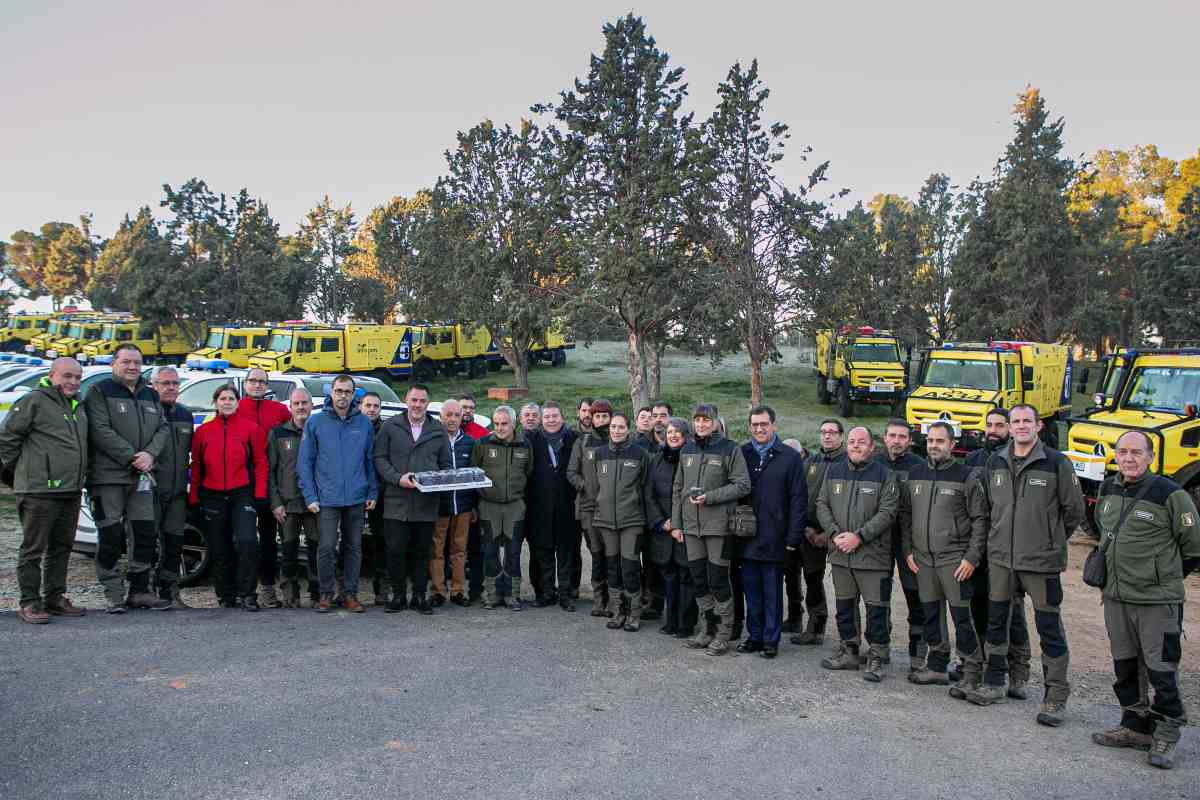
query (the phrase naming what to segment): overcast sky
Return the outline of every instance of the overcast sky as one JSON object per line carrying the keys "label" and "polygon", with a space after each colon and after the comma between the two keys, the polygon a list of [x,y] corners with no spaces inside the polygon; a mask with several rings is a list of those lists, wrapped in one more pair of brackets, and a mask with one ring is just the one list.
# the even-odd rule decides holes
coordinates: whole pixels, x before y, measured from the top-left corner
{"label": "overcast sky", "polygon": [[[1175,160],[1197,155],[1200,138],[1200,64],[1195,57],[1200,5],[1196,0],[984,2],[642,2],[635,6],[605,2],[256,2],[252,0],[58,2],[0,2],[0,239],[52,219],[72,221],[84,210],[95,213],[97,233],[109,236],[124,213],[162,199],[161,185],[202,176],[214,190],[234,194],[243,186],[265,201],[286,232],[325,194],[365,215],[372,206],[433,184],[456,133],[486,118],[515,123],[534,102],[551,99],[587,71],[589,54],[603,49],[601,25],[631,10],[643,17],[658,43],[685,72],[697,117],[710,114],[717,85],[733,62],[759,58],[761,76],[772,91],[767,114],[792,126],[793,143],[813,146],[813,160],[831,160],[830,188],[848,187],[854,200],[885,192],[914,196],[930,172],[946,172],[960,185],[990,171],[1012,133],[1010,108],[1027,82],[1040,87],[1052,113],[1066,117],[1066,148],[1071,155],[1152,142]],[[794,154],[780,165],[784,178],[796,183],[811,169]]]}

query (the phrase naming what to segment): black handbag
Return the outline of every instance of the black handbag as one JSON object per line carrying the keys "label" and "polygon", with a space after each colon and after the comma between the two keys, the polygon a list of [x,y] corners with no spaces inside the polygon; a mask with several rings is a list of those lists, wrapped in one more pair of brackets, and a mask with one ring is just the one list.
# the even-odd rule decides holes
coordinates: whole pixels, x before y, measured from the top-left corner
{"label": "black handbag", "polygon": [[757,530],[757,520],[753,507],[748,504],[738,504],[728,519],[728,533],[738,538],[752,538],[756,536]]}
{"label": "black handbag", "polygon": [[[1143,498],[1149,487],[1151,476],[1143,475],[1143,484],[1131,503],[1125,507],[1114,529],[1106,535],[1101,530],[1101,544],[1093,549],[1086,559],[1083,567],[1082,578],[1086,585],[1102,589],[1106,586],[1107,578],[1107,571],[1105,554],[1108,544],[1112,542],[1123,525],[1129,514],[1139,501]],[[1102,490],[1097,499],[1097,514],[1105,495]]]}

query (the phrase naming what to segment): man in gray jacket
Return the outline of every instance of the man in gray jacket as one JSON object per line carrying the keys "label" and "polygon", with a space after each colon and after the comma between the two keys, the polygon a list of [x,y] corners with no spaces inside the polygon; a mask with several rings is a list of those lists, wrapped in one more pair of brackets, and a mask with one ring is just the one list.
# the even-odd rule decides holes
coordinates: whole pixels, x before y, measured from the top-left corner
{"label": "man in gray jacket", "polygon": [[46,624],[51,616],[82,617],[84,610],[73,605],[65,593],[69,558],[74,542],[87,463],[87,415],[76,399],[83,371],[73,358],[56,358],[49,373],[33,390],[13,404],[0,429],[0,456],[5,483],[12,487],[17,497],[17,508],[24,534],[18,558],[17,574],[20,597],[19,619],[27,623]]}
{"label": "man in gray jacket", "polygon": [[[434,613],[425,593],[429,577],[429,562],[434,526],[438,518],[441,497],[436,493],[421,493],[413,479],[413,473],[449,469],[451,464],[449,438],[443,426],[426,413],[429,401],[429,390],[422,384],[412,384],[405,396],[406,411],[392,417],[380,427],[374,446],[374,463],[379,476],[383,506],[384,532],[392,596],[385,609],[388,614],[410,607],[425,616]],[[407,597],[407,585],[410,574],[413,586],[411,602]]]}
{"label": "man in gray jacket", "polygon": [[969,701],[981,705],[1006,702],[1007,655],[1013,594],[1022,589],[1033,604],[1043,663],[1045,694],[1036,721],[1055,728],[1063,723],[1070,687],[1068,682],[1069,652],[1060,610],[1063,597],[1061,574],[1067,567],[1067,540],[1085,518],[1085,506],[1078,480],[1067,457],[1043,445],[1038,436],[1043,425],[1035,408],[1021,403],[1010,409],[1011,440],[1007,447],[991,456],[977,473],[989,510],[988,558],[990,611],[986,642],[987,659],[983,685],[966,696]]}
{"label": "man in gray jacket", "polygon": [[168,428],[167,440],[160,457],[156,462],[152,474],[156,484],[157,500],[156,512],[161,546],[156,577],[159,597],[171,602],[171,608],[184,609],[190,608],[180,597],[178,585],[186,524],[192,437],[194,432],[194,423],[191,410],[177,402],[180,391],[180,378],[176,369],[170,366],[163,366],[155,370],[152,384],[159,397],[164,419]]}
{"label": "man in gray jacket", "polygon": [[[121,344],[113,354],[112,377],[92,386],[85,400],[90,444],[88,486],[98,538],[95,562],[98,580],[104,588],[108,613],[122,613],[127,606],[137,608],[168,609],[172,602],[150,593],[149,580],[157,549],[154,467],[168,441],[168,431],[157,393],[142,379],[143,356],[137,345]],[[125,549],[126,523],[132,535],[132,547],[128,555],[129,597],[125,597],[125,581],[118,569],[118,560]]]}

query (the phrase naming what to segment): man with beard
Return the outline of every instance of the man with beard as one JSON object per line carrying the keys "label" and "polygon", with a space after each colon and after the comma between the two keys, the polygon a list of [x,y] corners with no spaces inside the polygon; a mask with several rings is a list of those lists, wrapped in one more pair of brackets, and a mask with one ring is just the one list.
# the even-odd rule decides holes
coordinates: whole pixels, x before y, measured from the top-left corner
{"label": "man with beard", "polygon": [[[893,524],[892,537],[895,567],[908,610],[910,675],[925,669],[928,645],[924,635],[925,626],[924,607],[921,601],[916,575],[908,568],[904,558],[899,515]],[[902,492],[910,470],[920,466],[925,462],[911,452],[911,429],[905,420],[894,418],[888,421],[884,435],[884,451],[876,458],[896,475],[898,492]]]}
{"label": "man with beard", "polygon": [[316,607],[319,601],[317,558],[319,536],[317,515],[308,510],[300,487],[297,469],[300,447],[306,425],[312,413],[312,396],[304,387],[295,387],[289,396],[290,420],[272,429],[268,435],[268,498],[274,515],[281,528],[282,550],[282,601],[285,608],[300,608],[300,576],[302,569],[299,560],[300,537],[303,533],[307,554],[307,583],[312,607]]}
{"label": "man with beard", "polygon": [[[369,547],[364,539],[364,548],[370,555],[373,577],[372,584],[374,596],[374,606],[385,606],[387,602],[387,563],[386,548],[384,539],[383,504],[379,503],[367,514],[367,525],[371,535],[371,541]],[[379,433],[382,421],[381,416],[381,396],[376,392],[368,391],[360,399],[360,410],[371,422],[375,435]]]}
{"label": "man with beard", "polygon": [[[1024,604],[1024,594],[1018,592],[1013,595],[1008,656],[1009,669],[1008,698],[1026,700],[1032,654]],[[989,411],[985,418],[985,434],[984,447],[970,453],[964,461],[965,465],[974,469],[981,468],[992,454],[1003,450],[1009,441],[1009,414],[1006,409],[997,407]],[[970,579],[972,585],[971,612],[975,627],[981,641],[986,634],[988,619],[988,562],[985,548],[984,557]],[[958,681],[961,677],[961,664],[955,664],[950,671],[951,680]]]}
{"label": "man with beard", "polygon": [[608,400],[600,398],[589,403],[590,423],[588,432],[581,434],[574,443],[567,471],[567,478],[576,491],[576,516],[579,521],[592,558],[591,584],[593,595],[592,617],[611,617],[609,611],[609,596],[603,538],[592,527],[597,491],[595,453],[608,441],[608,429],[611,417],[612,407]]}
{"label": "man with beard", "polygon": [[188,479],[194,423],[191,410],[177,402],[180,391],[180,380],[177,370],[169,365],[155,369],[152,385],[159,397],[164,419],[167,423],[169,432],[167,442],[153,469],[157,495],[156,511],[159,527],[160,552],[157,573],[157,587],[160,598],[171,601],[171,608],[184,609],[189,607],[180,597],[178,585],[187,514]]}
{"label": "man with beard", "polygon": [[577,408],[577,433],[581,436],[592,431],[591,410],[591,405],[593,402],[593,398],[585,397],[579,401]]}

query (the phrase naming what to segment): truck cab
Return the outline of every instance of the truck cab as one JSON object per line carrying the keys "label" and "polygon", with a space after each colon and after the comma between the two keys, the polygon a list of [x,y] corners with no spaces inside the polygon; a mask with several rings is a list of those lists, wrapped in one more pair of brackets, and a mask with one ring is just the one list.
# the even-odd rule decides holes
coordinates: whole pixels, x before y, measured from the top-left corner
{"label": "truck cab", "polygon": [[982,443],[985,417],[991,409],[999,407],[1007,409],[1018,403],[1027,403],[1037,408],[1044,423],[1043,439],[1052,446],[1057,446],[1057,420],[1070,410],[1071,353],[1066,346],[1020,341],[994,341],[983,343],[947,343],[940,347],[924,350],[917,386],[910,392],[905,405],[907,420],[921,441],[934,421],[949,421],[959,439],[959,451],[977,449]]}
{"label": "truck cab", "polygon": [[203,347],[193,351],[187,355],[187,362],[218,359],[228,361],[231,366],[245,369],[249,364],[249,358],[267,347],[270,336],[270,328],[265,326],[218,326],[210,328]]}
{"label": "truck cab", "polygon": [[150,322],[138,320],[121,321],[103,324],[99,339],[86,344],[76,357],[82,362],[94,361],[98,356],[112,354],[118,346],[128,343],[138,346],[147,362],[166,360],[185,355],[192,347],[194,343],[180,323],[159,327]]}
{"label": "truck cab", "polygon": [[1189,490],[1195,498],[1200,499],[1200,348],[1154,349],[1131,349],[1111,358],[1112,375],[1105,374],[1105,387],[1111,385],[1112,393],[1098,392],[1093,398],[1095,405],[1082,415],[1069,419],[1068,448],[1066,452],[1087,495],[1093,500],[1103,479],[1116,472],[1115,449],[1117,439],[1128,430],[1139,430],[1149,436],[1154,448],[1151,471],[1171,478]]}
{"label": "truck cab", "polygon": [[85,345],[100,338],[104,322],[97,319],[90,320],[74,320],[66,328],[65,335],[50,342],[48,348],[45,352],[45,356],[50,359],[67,356],[74,356],[80,353]]}
{"label": "truck cab", "polygon": [[23,352],[26,344],[30,342],[34,336],[45,332],[52,316],[48,314],[14,314],[9,316],[4,327],[0,331],[0,351],[9,352]]}
{"label": "truck cab", "polygon": [[907,387],[905,363],[901,359],[899,342],[891,332],[867,326],[854,327],[844,326],[835,333],[831,330],[819,331],[816,336],[816,372],[818,401],[824,404],[836,403],[840,416],[853,417],[855,403],[882,404],[895,407],[903,397]]}
{"label": "truck cab", "polygon": [[249,358],[249,365],[270,371],[287,372],[342,372],[345,368],[344,338],[342,328],[318,326],[298,326],[294,327],[277,327],[272,329],[266,348]]}

